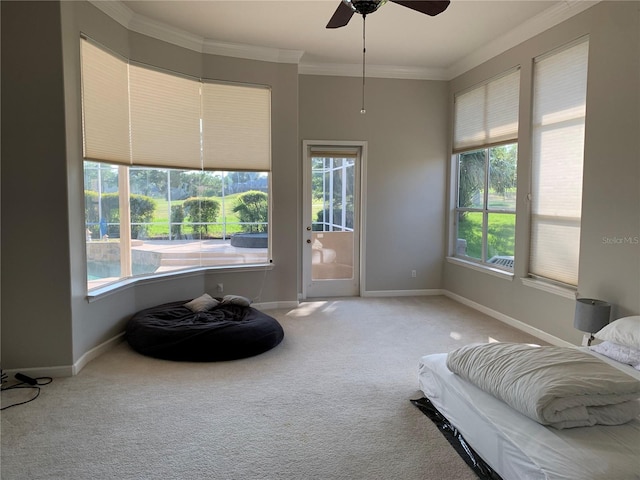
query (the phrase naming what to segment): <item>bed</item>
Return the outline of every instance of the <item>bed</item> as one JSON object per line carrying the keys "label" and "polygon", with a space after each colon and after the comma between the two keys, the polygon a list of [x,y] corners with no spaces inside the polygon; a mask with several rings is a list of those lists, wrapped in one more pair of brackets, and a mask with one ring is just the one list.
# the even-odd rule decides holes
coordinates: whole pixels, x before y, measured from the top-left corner
{"label": "bed", "polygon": [[[419,385],[426,398],[459,432],[463,439],[503,480],[627,480],[640,479],[640,416],[634,416],[631,420],[619,425],[598,425],[572,428],[555,428],[535,421],[498,398],[451,371],[447,364],[448,353],[422,356],[419,363]],[[576,351],[602,362],[640,381],[640,371],[632,366],[619,362],[588,347],[574,347]],[[640,327],[633,333],[640,336]],[[611,342],[604,341],[605,346]]]}

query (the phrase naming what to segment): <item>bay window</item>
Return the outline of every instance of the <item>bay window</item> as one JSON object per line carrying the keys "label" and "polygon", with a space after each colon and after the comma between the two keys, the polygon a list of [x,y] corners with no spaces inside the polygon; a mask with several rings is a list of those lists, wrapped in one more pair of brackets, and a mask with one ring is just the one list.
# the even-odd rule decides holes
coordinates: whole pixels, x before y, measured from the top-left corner
{"label": "bay window", "polygon": [[134,276],[197,268],[259,265],[270,263],[269,225],[271,150],[271,91],[265,86],[226,83],[191,77],[132,62],[84,38],[81,42],[82,68],[82,99],[88,291]]}

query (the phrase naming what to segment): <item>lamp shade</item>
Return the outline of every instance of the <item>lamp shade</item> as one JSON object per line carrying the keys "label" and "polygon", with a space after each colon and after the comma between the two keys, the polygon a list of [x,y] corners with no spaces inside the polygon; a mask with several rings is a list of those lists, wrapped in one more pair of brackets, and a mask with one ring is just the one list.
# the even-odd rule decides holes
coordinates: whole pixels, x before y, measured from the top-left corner
{"label": "lamp shade", "polygon": [[609,303],[600,300],[585,298],[577,299],[575,311],[574,324],[574,328],[584,332],[593,333],[597,332],[609,323],[611,306]]}

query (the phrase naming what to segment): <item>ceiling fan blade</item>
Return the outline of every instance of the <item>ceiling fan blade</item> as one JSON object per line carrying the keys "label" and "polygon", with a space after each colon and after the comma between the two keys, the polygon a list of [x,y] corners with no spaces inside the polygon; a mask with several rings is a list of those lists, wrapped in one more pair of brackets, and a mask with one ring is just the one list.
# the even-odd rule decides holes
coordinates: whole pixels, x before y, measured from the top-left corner
{"label": "ceiling fan blade", "polygon": [[435,16],[441,13],[446,10],[450,3],[450,0],[434,0],[430,1],[412,0],[389,0],[392,2],[409,8],[417,11],[431,16]]}
{"label": "ceiling fan blade", "polygon": [[354,13],[354,10],[348,5],[341,0],[340,3],[330,20],[326,27],[327,28],[338,28],[347,25]]}

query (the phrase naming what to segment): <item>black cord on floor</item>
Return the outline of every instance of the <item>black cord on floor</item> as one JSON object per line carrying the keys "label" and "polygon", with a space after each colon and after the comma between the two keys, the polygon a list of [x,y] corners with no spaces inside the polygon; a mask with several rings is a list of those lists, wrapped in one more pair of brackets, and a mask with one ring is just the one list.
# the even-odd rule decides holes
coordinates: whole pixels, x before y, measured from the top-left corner
{"label": "black cord on floor", "polygon": [[50,384],[54,380],[50,377],[39,377],[34,380],[36,380],[36,385],[27,384],[27,382],[21,382],[16,384],[1,388],[1,391],[5,392],[4,391],[16,389],[32,389],[36,391],[35,395],[31,398],[22,402],[15,403],[4,407],[0,408],[0,411],[2,411],[15,406],[21,405],[32,402],[39,396],[41,388],[39,387]]}

